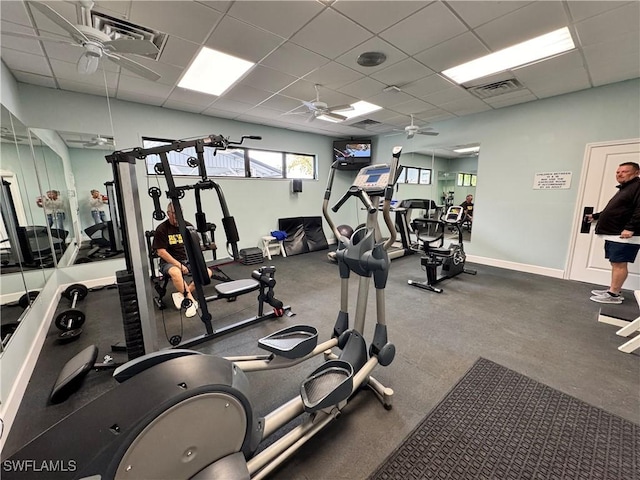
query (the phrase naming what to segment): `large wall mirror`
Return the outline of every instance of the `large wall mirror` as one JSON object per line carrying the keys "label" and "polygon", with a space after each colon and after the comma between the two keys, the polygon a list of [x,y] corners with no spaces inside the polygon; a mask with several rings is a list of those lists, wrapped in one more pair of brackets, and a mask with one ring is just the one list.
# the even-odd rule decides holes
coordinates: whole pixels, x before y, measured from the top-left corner
{"label": "large wall mirror", "polygon": [[411,216],[427,216],[431,218],[438,217],[453,205],[466,205],[473,204],[472,208],[467,210],[471,216],[463,225],[463,241],[471,241],[471,236],[475,207],[475,194],[478,177],[478,163],[480,148],[480,143],[470,143],[462,145],[417,148],[409,146],[400,159],[404,169],[398,181],[396,196],[397,200],[408,199],[422,199],[429,200],[432,207],[429,211],[415,210]]}
{"label": "large wall mirror", "polygon": [[36,294],[44,285],[51,273],[55,263],[49,231],[40,217],[42,213],[36,203],[44,190],[37,177],[30,132],[2,105],[1,112],[0,141],[0,153],[2,157],[0,172],[2,183],[0,195],[0,294],[2,333],[2,351],[6,348],[12,335]]}

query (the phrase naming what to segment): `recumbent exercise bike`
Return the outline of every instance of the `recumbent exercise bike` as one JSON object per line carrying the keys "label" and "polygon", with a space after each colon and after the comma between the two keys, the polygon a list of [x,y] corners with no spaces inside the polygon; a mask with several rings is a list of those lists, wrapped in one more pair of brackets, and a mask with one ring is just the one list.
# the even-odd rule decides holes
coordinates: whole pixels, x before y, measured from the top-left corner
{"label": "recumbent exercise bike", "polygon": [[[424,254],[421,258],[421,264],[426,271],[427,280],[422,282],[412,280],[408,280],[408,284],[423,289],[442,294],[443,289],[435,287],[436,284],[446,279],[454,277],[462,273],[475,275],[478,271],[465,268],[466,256],[464,251],[462,227],[465,214],[461,206],[450,206],[444,216],[440,220],[417,218],[412,221],[412,227],[419,241],[422,245],[422,250]],[[448,247],[444,247],[445,237],[448,229],[452,229],[458,234],[458,243],[450,243]]]}

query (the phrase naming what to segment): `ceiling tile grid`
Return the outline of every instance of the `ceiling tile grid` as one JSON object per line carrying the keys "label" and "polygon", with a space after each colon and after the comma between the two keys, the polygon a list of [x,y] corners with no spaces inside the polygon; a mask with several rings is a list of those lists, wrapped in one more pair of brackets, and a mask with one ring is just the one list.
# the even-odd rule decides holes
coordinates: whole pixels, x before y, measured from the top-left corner
{"label": "ceiling tile grid", "polygon": [[[157,81],[147,80],[103,57],[98,72],[90,76],[78,73],[75,65],[84,51],[59,24],[22,0],[2,1],[0,8],[0,57],[19,82],[105,97],[104,79],[106,74],[109,95],[118,99],[225,118],[236,119],[335,136],[380,133],[409,124],[411,115],[425,122],[461,116],[640,77],[640,2],[634,1],[369,1],[365,0],[235,1],[96,1],[93,10],[165,34],[158,60],[136,55],[124,55],[161,75]],[[522,89],[483,99],[444,78],[440,71],[563,26],[569,26],[577,46],[574,51],[537,63],[470,82],[467,87],[516,78],[522,85]],[[257,63],[238,82],[219,97],[177,88],[177,83],[203,45]],[[317,120],[309,122],[309,111],[303,103],[318,99],[330,106],[364,100],[382,107],[379,111],[334,124]],[[77,1],[43,1],[70,24],[79,25]],[[367,51],[384,52],[388,60],[376,67],[363,67],[356,62],[358,56]],[[355,126],[367,118],[378,122],[368,130]],[[289,115],[285,112],[300,112],[304,115]]]}

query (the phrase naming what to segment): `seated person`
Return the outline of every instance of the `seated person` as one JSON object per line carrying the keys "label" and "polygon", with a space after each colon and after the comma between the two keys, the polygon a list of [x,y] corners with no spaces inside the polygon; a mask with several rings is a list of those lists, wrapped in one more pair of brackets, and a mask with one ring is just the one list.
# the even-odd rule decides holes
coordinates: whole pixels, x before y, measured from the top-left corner
{"label": "seated person", "polygon": [[[191,305],[187,308],[185,316],[189,318],[196,316],[198,305],[192,294],[196,287],[193,282],[187,285],[182,275],[189,274],[189,264],[183,240],[179,228],[174,209],[173,204],[169,203],[167,210],[168,219],[157,226],[153,239],[153,248],[161,259],[159,268],[161,273],[170,278],[177,292],[172,294],[172,298],[177,309],[180,309],[183,301],[185,297],[191,300]],[[210,278],[213,274],[213,271],[209,268],[207,268]],[[187,226],[192,226],[189,222],[185,222]]]}
{"label": "seated person", "polygon": [[473,201],[473,195],[469,194],[470,195],[467,195],[465,200],[466,201],[459,205],[463,208],[465,215],[465,216],[462,221],[469,221],[471,224],[473,221],[473,210],[474,206]]}

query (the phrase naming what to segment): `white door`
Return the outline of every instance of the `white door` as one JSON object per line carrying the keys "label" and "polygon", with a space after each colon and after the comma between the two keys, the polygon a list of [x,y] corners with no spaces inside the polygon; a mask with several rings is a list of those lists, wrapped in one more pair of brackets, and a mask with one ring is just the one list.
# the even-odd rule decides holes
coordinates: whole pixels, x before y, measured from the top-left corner
{"label": "white door", "polygon": [[[602,144],[591,144],[587,146],[582,178],[578,200],[578,219],[575,225],[572,253],[569,263],[569,270],[568,275],[570,279],[606,286],[610,285],[611,271],[610,263],[604,258],[604,241],[594,234],[594,225],[587,230],[586,225],[582,225],[581,219],[585,213],[590,213],[588,209],[593,208],[592,212],[600,212],[616,192],[615,172],[619,164],[630,161],[640,163],[640,140]],[[635,290],[640,289],[640,254],[635,263],[629,265],[629,276],[624,285],[625,289]]]}

